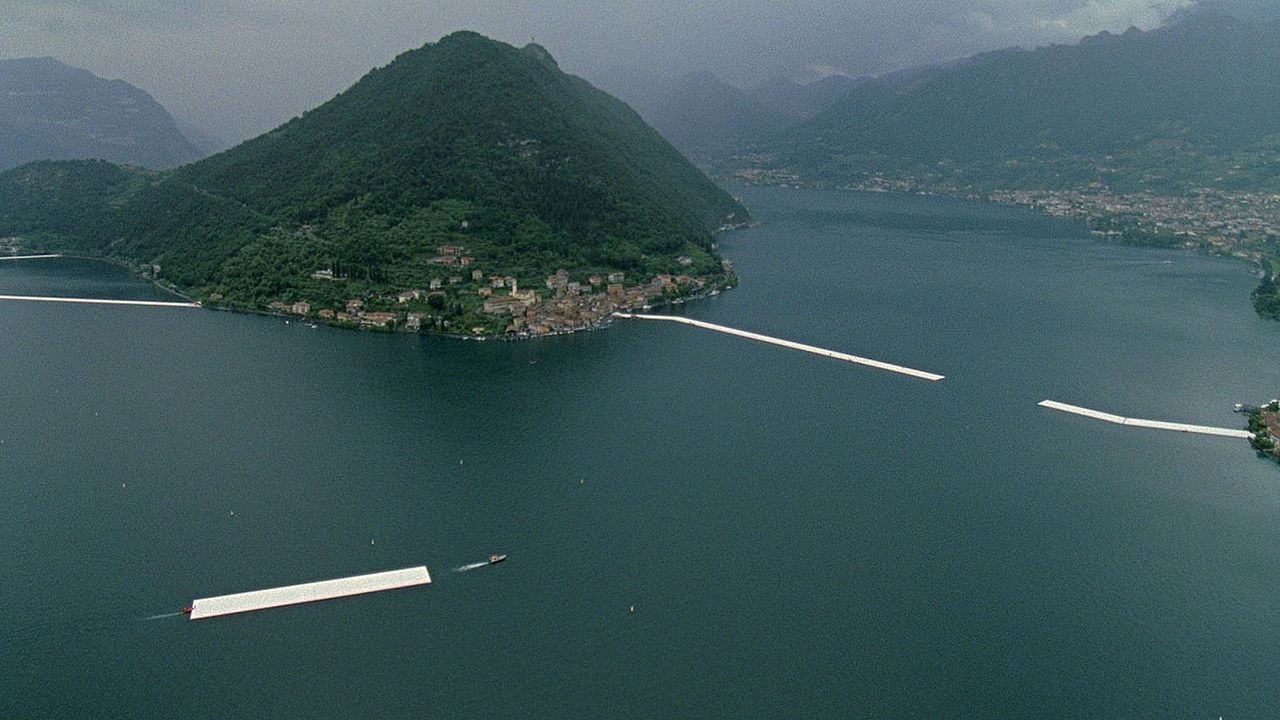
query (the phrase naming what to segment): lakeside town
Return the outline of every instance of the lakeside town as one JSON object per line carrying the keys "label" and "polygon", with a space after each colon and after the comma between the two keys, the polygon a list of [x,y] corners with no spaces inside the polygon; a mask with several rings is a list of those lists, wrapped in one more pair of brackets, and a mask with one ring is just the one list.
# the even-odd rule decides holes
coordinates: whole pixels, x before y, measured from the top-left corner
{"label": "lakeside town", "polygon": [[[594,329],[607,324],[615,312],[645,309],[658,304],[683,302],[687,299],[714,294],[734,284],[733,266],[729,260],[720,261],[721,277],[715,279],[689,274],[659,274],[635,283],[623,271],[575,278],[563,268],[545,278],[540,288],[523,287],[515,276],[485,273],[462,245],[441,245],[431,262],[442,270],[422,288],[409,288],[393,293],[348,298],[340,309],[307,300],[270,302],[268,308],[272,313],[350,327],[390,331],[449,334],[470,337],[537,337]],[[341,280],[329,269],[320,269],[311,274],[311,280],[335,282]],[[693,266],[693,259],[683,255],[676,260],[683,267]]]}
{"label": "lakeside town", "polygon": [[1275,255],[1275,243],[1280,240],[1280,195],[1261,193],[1237,193],[1206,189],[1187,196],[1168,196],[1145,193],[1115,194],[1101,187],[1084,190],[1042,191],[1026,190],[992,192],[986,199],[994,202],[1031,207],[1057,217],[1079,218],[1087,221],[1095,234],[1133,241],[1153,241],[1206,249],[1262,264]]}
{"label": "lakeside town", "polygon": [[[1240,192],[1204,188],[1188,194],[1172,195],[1144,192],[1118,193],[1097,181],[1079,189],[1055,190],[1002,190],[978,192],[922,178],[873,172],[858,181],[839,185],[836,189],[872,192],[890,192],[927,195],[942,195],[1032,208],[1056,217],[1084,220],[1094,234],[1126,242],[1200,249],[1255,262],[1269,276],[1280,274],[1280,193]],[[776,158],[769,155],[745,155],[734,159],[739,165],[733,172],[734,180],[748,184],[787,187],[824,187],[809,181],[794,170],[772,166]]]}

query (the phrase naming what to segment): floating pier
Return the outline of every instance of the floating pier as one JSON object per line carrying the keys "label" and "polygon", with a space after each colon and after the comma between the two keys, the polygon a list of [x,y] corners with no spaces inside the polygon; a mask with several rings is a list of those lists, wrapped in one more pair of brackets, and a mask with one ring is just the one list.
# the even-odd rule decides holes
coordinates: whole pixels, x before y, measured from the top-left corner
{"label": "floating pier", "polygon": [[302,584],[193,600],[189,618],[195,620],[298,604],[314,602],[428,584],[432,581],[425,565],[404,569]]}
{"label": "floating pier", "polygon": [[1253,434],[1247,430],[1224,428],[1131,418],[1124,417],[1050,400],[1045,400],[1037,404],[1042,407],[1121,425],[1180,432],[1245,439],[1253,438]]}
{"label": "floating pier", "polygon": [[165,307],[197,308],[202,306],[198,303],[185,302],[151,301],[61,297],[14,295],[0,295],[0,300],[48,302],[116,305]]}
{"label": "floating pier", "polygon": [[35,254],[33,255],[0,255],[0,260],[20,260],[61,258],[62,254]]}
{"label": "floating pier", "polygon": [[615,312],[613,316],[624,319],[656,320],[676,322],[805,352],[908,376],[935,382],[944,379],[945,376],[831,350],[701,321],[678,316],[664,315],[653,315]]}

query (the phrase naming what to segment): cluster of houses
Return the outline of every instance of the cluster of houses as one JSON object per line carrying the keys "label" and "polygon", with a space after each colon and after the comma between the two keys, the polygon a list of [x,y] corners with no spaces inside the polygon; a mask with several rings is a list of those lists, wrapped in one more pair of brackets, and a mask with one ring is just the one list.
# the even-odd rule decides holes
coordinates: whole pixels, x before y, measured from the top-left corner
{"label": "cluster of houses", "polygon": [[1269,404],[1263,407],[1260,412],[1261,419],[1267,430],[1269,437],[1274,444],[1280,447],[1280,400],[1272,400]]}
{"label": "cluster of houses", "polygon": [[[438,254],[429,262],[445,266],[470,267],[474,262],[474,258],[470,256],[465,255],[466,250],[463,246],[455,245],[442,245],[438,247]],[[464,220],[461,225],[462,229],[467,229],[468,223]]]}
{"label": "cluster of houses", "polygon": [[[322,308],[314,313],[314,317],[322,320],[351,323],[367,327],[390,328],[401,320],[405,320],[405,329],[416,330],[420,329],[423,314],[364,311],[364,300],[356,297],[347,301],[344,311],[336,311],[330,308]],[[309,317],[313,315],[310,303],[303,301],[292,303],[277,302],[269,303],[269,309],[277,313]]]}
{"label": "cluster of houses", "polygon": [[1156,195],[1148,193],[1112,193],[1098,182],[1084,190],[1042,191],[1010,191],[994,193],[989,199],[997,202],[1026,205],[1060,217],[1082,217],[1096,225],[1095,233],[1106,236],[1120,236],[1127,225],[1147,234],[1167,233],[1184,238],[1188,246],[1206,245],[1219,252],[1257,261],[1261,259],[1257,244],[1280,236],[1280,195],[1265,193],[1239,193],[1207,189],[1184,195]]}
{"label": "cluster of houses", "polygon": [[[597,276],[590,277],[586,285],[578,285],[567,280],[563,270],[546,279],[554,294],[551,298],[520,313],[513,313],[506,332],[526,336],[550,335],[600,327],[615,311],[644,308],[662,297],[697,293],[705,288],[706,280],[686,275],[657,275],[647,283],[628,287],[624,284],[625,276],[621,273],[614,273],[602,278]],[[603,286],[604,292],[596,292]]]}
{"label": "cluster of houses", "polygon": [[[545,279],[545,290],[522,288],[515,277],[487,274],[473,266],[474,260],[461,245],[441,245],[430,263],[448,267],[471,268],[467,273],[470,283],[467,289],[460,288],[453,294],[473,292],[481,299],[479,312],[492,317],[490,325],[507,317],[506,332],[522,335],[541,335],[568,332],[599,326],[615,311],[645,307],[658,298],[694,294],[704,289],[706,281],[693,276],[659,274],[645,284],[626,286],[626,274],[619,272],[591,275],[583,282],[573,279],[563,268]],[[324,307],[315,312],[309,302],[272,302],[268,309],[277,313],[386,329],[397,327],[410,331],[421,331],[425,323],[442,322],[428,313],[406,311],[425,302],[439,308],[448,295],[444,287],[464,285],[464,274],[432,278],[427,289],[411,289],[370,301],[379,311],[366,309],[366,299],[350,298],[342,311]],[[310,276],[315,279],[335,280],[332,270],[318,270]],[[677,262],[686,267],[692,265],[693,259],[681,256]],[[399,312],[384,310],[396,306],[409,306]],[[731,274],[732,266],[725,260],[724,269]]]}

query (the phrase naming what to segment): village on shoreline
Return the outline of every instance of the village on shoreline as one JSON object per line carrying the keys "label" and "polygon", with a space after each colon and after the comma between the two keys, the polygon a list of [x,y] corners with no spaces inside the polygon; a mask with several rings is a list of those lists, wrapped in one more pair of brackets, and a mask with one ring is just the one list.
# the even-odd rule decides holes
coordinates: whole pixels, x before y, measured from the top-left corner
{"label": "village on shoreline", "polygon": [[[304,300],[271,302],[267,309],[272,314],[351,328],[445,335],[470,338],[530,338],[596,329],[610,323],[614,312],[633,311],[717,294],[737,283],[731,261],[721,260],[722,275],[716,277],[660,273],[641,282],[630,282],[626,273],[591,274],[578,279],[562,268],[544,279],[542,288],[523,287],[515,276],[484,273],[462,245],[441,245],[433,262],[443,271],[423,288],[410,288],[394,293],[349,297],[340,309]],[[339,281],[330,269],[319,269],[311,275],[312,280]],[[683,266],[692,265],[692,258],[681,257],[676,261]]]}

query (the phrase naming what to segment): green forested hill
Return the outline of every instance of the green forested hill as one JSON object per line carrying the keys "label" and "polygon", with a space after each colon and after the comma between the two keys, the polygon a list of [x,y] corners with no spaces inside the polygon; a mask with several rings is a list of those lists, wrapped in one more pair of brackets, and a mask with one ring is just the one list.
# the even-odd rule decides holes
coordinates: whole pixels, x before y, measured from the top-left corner
{"label": "green forested hill", "polygon": [[[396,58],[327,103],[262,136],[200,162],[160,174],[96,162],[35,163],[0,175],[0,236],[20,236],[33,247],[106,255],[162,267],[163,278],[204,298],[246,308],[317,293],[338,297],[359,282],[366,289],[423,286],[441,270],[430,263],[440,244],[460,244],[486,272],[518,276],[526,285],[564,267],[573,275],[620,270],[635,278],[676,269],[678,257],[697,259],[696,269],[712,273],[711,231],[721,224],[746,221],[746,211],[675,151],[622,102],[559,70],[545,50],[533,45],[519,49],[463,31]],[[339,281],[316,282],[312,272],[332,269]]]}

